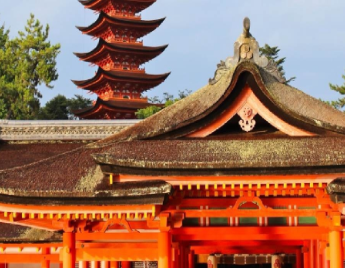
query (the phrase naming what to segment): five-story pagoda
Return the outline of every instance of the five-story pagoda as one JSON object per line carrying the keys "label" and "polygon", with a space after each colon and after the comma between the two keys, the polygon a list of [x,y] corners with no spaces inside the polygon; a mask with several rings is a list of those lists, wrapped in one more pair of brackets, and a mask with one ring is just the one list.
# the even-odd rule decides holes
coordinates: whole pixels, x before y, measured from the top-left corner
{"label": "five-story pagoda", "polygon": [[142,98],[142,93],[159,85],[168,77],[169,73],[158,75],[151,75],[146,73],[140,66],[158,56],[165,50],[167,46],[151,47],[144,46],[140,39],[154,30],[165,20],[163,19],[148,21],[143,21],[138,13],[153,4],[157,0],[86,0],[80,2],[87,8],[91,9],[99,13],[99,17],[94,23],[87,27],[76,27],[83,33],[99,39],[99,42],[95,49],[88,53],[76,53],[74,54],[82,60],[98,66],[98,70],[93,78],[81,81],[73,81],[78,87],[97,94],[98,98],[94,105],[85,109],[74,111],[75,115],[84,119],[131,119],[136,118],[135,113],[138,110],[155,104],[148,103],[147,98]]}

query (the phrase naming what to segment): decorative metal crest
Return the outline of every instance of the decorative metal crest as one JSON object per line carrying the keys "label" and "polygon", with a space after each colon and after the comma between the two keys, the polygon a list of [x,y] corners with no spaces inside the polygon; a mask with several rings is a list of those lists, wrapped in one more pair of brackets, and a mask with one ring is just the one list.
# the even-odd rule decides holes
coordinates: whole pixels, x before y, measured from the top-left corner
{"label": "decorative metal crest", "polygon": [[240,119],[239,124],[243,131],[248,132],[252,131],[254,128],[256,124],[256,122],[253,118],[257,115],[257,111],[253,109],[250,105],[246,104],[236,113],[241,117],[241,121]]}

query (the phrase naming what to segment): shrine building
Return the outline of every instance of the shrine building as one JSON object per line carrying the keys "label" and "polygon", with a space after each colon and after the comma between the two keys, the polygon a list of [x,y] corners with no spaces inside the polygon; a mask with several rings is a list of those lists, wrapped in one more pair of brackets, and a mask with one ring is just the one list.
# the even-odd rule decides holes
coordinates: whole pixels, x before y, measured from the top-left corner
{"label": "shrine building", "polygon": [[[39,133],[25,146],[9,142],[1,146],[11,153],[0,154],[1,161],[7,161],[0,172],[0,261],[3,267],[17,263],[35,263],[44,268],[56,265],[66,268],[80,267],[105,268],[153,267],[164,268],[219,268],[244,266],[248,267],[343,268],[345,211],[345,114],[287,84],[274,63],[259,55],[259,44],[250,32],[250,20],[245,18],[243,32],[235,43],[233,55],[219,63],[213,78],[201,89],[143,121],[111,129],[112,120],[106,125],[81,126],[75,130],[71,127],[44,127],[39,132],[58,131],[71,131],[66,134],[57,133],[43,139]],[[82,29],[86,32],[102,28],[102,23],[111,23],[117,20],[102,12],[99,26]],[[96,9],[101,1],[90,0],[84,3]],[[134,0],[128,2],[149,4],[154,1]],[[80,144],[66,142],[73,140],[73,132]],[[115,134],[96,136],[107,130]]]}
{"label": "shrine building", "polygon": [[143,21],[138,13],[144,10],[157,0],[79,0],[84,7],[99,13],[98,18],[95,22],[88,27],[76,27],[83,33],[91,36],[95,39],[99,39],[98,45],[91,52],[85,53],[74,53],[80,60],[88,62],[92,65],[98,66],[98,70],[93,78],[81,81],[72,81],[81,89],[87,90],[91,93],[95,93],[98,97],[92,107],[74,111],[75,116],[84,119],[135,119],[137,110],[152,106],[162,107],[162,105],[149,103],[147,98],[141,97],[144,92],[153,88],[164,82],[170,73],[155,75],[147,74],[141,66],[161,54],[167,47],[167,45],[156,47],[152,47],[144,46],[141,38],[155,30],[165,19],[161,19],[150,21]]}

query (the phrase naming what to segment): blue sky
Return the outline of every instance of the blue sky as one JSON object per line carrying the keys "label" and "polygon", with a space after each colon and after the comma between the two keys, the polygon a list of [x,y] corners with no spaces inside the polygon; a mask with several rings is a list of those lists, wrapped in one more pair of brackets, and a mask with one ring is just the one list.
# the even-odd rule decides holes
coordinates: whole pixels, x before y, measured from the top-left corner
{"label": "blue sky", "polygon": [[[284,66],[287,78],[294,76],[298,77],[292,85],[315,97],[328,100],[335,99],[340,96],[329,89],[328,83],[343,84],[341,76],[345,71],[345,0],[250,0],[246,1],[232,0],[158,0],[155,4],[142,13],[142,18],[148,20],[166,17],[165,22],[155,31],[144,38],[144,45],[155,46],[169,44],[167,50],[160,56],[145,65],[146,72],[156,74],[172,71],[171,75],[163,84],[147,93],[148,96],[160,95],[165,91],[176,95],[179,90],[188,89],[194,91],[206,84],[209,78],[213,76],[217,62],[233,55],[233,44],[242,31],[242,22],[245,15],[251,19],[251,32],[261,46],[266,43],[281,48],[280,56],[288,58]],[[81,61],[73,55],[73,52],[88,52],[96,46],[97,42],[79,32],[74,26],[88,26],[97,19],[97,15],[83,7],[77,0],[23,0],[9,1],[1,0],[0,21],[10,28],[13,37],[24,26],[31,12],[44,24],[50,24],[50,42],[62,44],[61,52],[57,59],[59,78],[54,84],[54,89],[41,88],[43,95],[42,104],[59,93],[71,97],[75,94],[89,95],[84,91],[75,87],[71,80],[81,80],[91,78],[96,69]]]}

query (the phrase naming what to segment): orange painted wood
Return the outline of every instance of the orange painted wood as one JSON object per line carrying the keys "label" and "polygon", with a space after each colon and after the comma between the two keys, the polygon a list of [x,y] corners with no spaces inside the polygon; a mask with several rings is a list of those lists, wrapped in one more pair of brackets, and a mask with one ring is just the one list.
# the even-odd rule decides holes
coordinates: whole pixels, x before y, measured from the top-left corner
{"label": "orange painted wood", "polygon": [[194,252],[195,251],[191,250],[188,255],[188,268],[194,268],[195,264],[195,257]]}
{"label": "orange painted wood", "polygon": [[49,246],[47,247],[53,248],[57,248],[62,247],[62,243],[25,243],[10,243],[2,244],[4,243],[0,244],[0,248],[6,249],[7,248],[43,248]]}
{"label": "orange painted wood", "polygon": [[57,254],[41,255],[43,254],[0,254],[0,258],[2,263],[7,263],[5,264],[14,263],[35,263],[37,264],[42,262],[42,258],[45,257],[47,261],[48,260],[53,263],[59,263],[59,255]]}
{"label": "orange painted wood", "polygon": [[259,209],[255,210],[248,210],[228,209],[218,210],[220,209],[204,210],[196,210],[181,209],[177,210],[166,210],[165,212],[173,213],[175,211],[180,213],[184,213],[186,218],[200,218],[207,217],[211,218],[238,217],[297,217],[313,217],[317,216],[317,210],[313,209],[301,209],[297,210],[291,209],[267,209],[263,210]]}
{"label": "orange painted wood", "polygon": [[117,261],[110,261],[110,268],[120,268],[120,263]]}
{"label": "orange painted wood", "polygon": [[79,268],[89,268],[89,262],[85,261],[80,261],[79,264]]}
{"label": "orange painted wood", "polygon": [[329,234],[330,257],[330,268],[339,268],[343,267],[343,257],[342,250],[341,244],[342,246],[342,241],[341,232],[339,231],[331,231]]}
{"label": "orange painted wood", "polygon": [[336,173],[331,174],[316,174],[298,175],[300,174],[292,175],[264,175],[224,176],[147,176],[119,174],[116,181],[121,182],[129,181],[152,180],[163,180],[168,181],[174,185],[178,186],[182,184],[186,185],[191,184],[195,185],[198,184],[202,185],[209,184],[211,187],[216,181],[220,187],[224,183],[230,184],[233,183],[237,186],[240,184],[259,183],[263,186],[268,182],[272,186],[276,183],[285,183],[290,184],[294,183],[298,184],[303,183],[318,183],[320,182],[325,184],[329,183],[333,180],[342,174]]}
{"label": "orange painted wood", "polygon": [[36,214],[45,213],[56,213],[65,214],[82,213],[86,212],[91,213],[97,213],[97,214],[113,212],[115,213],[120,212],[124,213],[136,211],[136,212],[141,211],[147,211],[151,212],[152,208],[152,205],[143,205],[129,206],[125,205],[103,206],[96,206],[86,206],[88,205],[80,206],[58,206],[40,205],[42,206],[34,205],[18,205],[4,204],[0,203],[0,211],[5,211],[9,210],[12,212],[21,213],[25,213],[29,214],[32,213]]}
{"label": "orange painted wood", "polygon": [[105,249],[99,248],[89,248],[87,249],[76,249],[76,259],[79,261],[103,261],[101,260],[108,261],[129,261],[127,260],[136,261],[158,261],[158,249],[153,249],[149,248],[143,249],[131,249],[109,248]]}
{"label": "orange painted wood", "polygon": [[92,268],[101,268],[101,266],[100,263],[101,265],[100,261],[93,261],[92,264]]}
{"label": "orange painted wood", "polygon": [[172,252],[171,245],[172,241],[171,240],[171,235],[169,232],[165,231],[161,231],[158,236],[158,268],[171,268],[171,264],[172,260],[171,255],[171,250]]}
{"label": "orange painted wood", "polygon": [[[44,268],[49,268],[50,266],[50,261],[46,259],[45,258],[44,256],[43,259],[41,262],[41,267]],[[50,254],[50,248],[42,248],[42,255],[46,255]]]}
{"label": "orange painted wood", "polygon": [[297,247],[280,247],[269,246],[265,247],[257,247],[259,248],[251,247],[235,247],[231,248],[223,247],[192,247],[192,248],[196,255],[203,254],[212,254],[215,252],[226,255],[241,254],[274,254],[278,252],[282,252],[286,254],[295,254]]}
{"label": "orange painted wood", "polygon": [[78,242],[76,245],[77,250],[78,249],[89,248],[120,248],[124,249],[143,248],[158,248],[158,243],[156,242],[150,242],[152,243],[145,242],[131,242],[125,243],[119,242],[99,243],[82,242]]}
{"label": "orange painted wood", "polygon": [[74,268],[75,266],[76,258],[75,239],[75,234],[71,232],[64,232],[63,235],[63,245],[62,252],[60,252],[60,253],[62,257],[63,264],[63,268]]}
{"label": "orange painted wood", "polygon": [[126,241],[135,240],[139,242],[154,242],[158,241],[158,233],[136,233],[132,232],[134,233],[77,233],[76,236],[76,240],[79,241],[84,240],[82,241],[88,240],[86,241],[98,240],[96,241],[103,240],[117,240]]}
{"label": "orange painted wood", "polygon": [[251,89],[250,89],[248,85],[246,85],[239,96],[236,99],[229,108],[224,111],[221,116],[220,116],[209,125],[193,133],[188,135],[187,137],[195,138],[196,137],[206,137],[220,128],[230,120],[238,111],[245,103],[248,98],[251,94],[253,94]]}
{"label": "orange painted wood", "polygon": [[132,268],[132,263],[128,261],[122,261],[121,264],[121,268]]}
{"label": "orange painted wood", "polygon": [[246,103],[250,105],[253,109],[257,111],[260,116],[273,126],[284,133],[290,136],[315,136],[315,134],[309,132],[298,128],[282,120],[268,109],[266,107],[255,95],[250,87],[246,84],[242,90],[240,94],[232,104],[215,120],[207,126],[187,136],[193,138],[198,138],[205,137],[211,134],[216,131],[230,120]]}
{"label": "orange painted wood", "polygon": [[[185,207],[197,207],[201,206],[216,207],[225,207],[234,206],[238,198],[190,198],[176,198],[170,202],[169,200],[169,205],[176,207],[176,206]],[[263,204],[269,207],[275,207],[273,206],[283,207],[287,207],[292,204],[297,206],[306,207],[317,207],[318,203],[317,199],[313,197],[300,197],[302,198],[294,197],[285,198],[277,197],[270,197],[268,198],[264,197],[260,197]]]}
{"label": "orange painted wood", "polygon": [[235,227],[237,228],[229,227],[200,227],[194,228],[190,227],[186,227],[170,230],[174,236],[174,241],[189,241],[202,240],[206,241],[209,240],[213,241],[226,240],[232,241],[271,240],[300,240],[323,239],[326,234],[328,234],[328,228],[308,226],[309,227]]}
{"label": "orange painted wood", "polygon": [[302,268],[302,266],[303,258],[302,253],[300,248],[298,248],[295,252],[296,259],[296,263],[295,267],[298,268]]}

